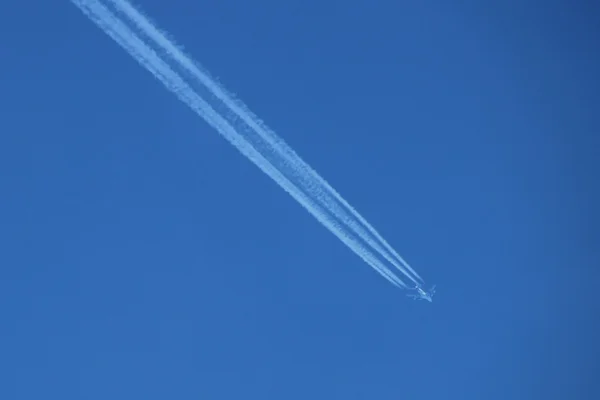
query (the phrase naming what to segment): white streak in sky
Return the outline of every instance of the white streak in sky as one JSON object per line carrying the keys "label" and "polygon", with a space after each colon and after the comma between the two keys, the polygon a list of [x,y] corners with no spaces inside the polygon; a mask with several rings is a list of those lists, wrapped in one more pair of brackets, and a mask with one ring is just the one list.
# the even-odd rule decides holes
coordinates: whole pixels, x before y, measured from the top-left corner
{"label": "white streak in sky", "polygon": [[240,134],[236,131],[232,125],[219,114],[186,83],[182,77],[178,74],[129,28],[106,7],[97,0],[71,0],[82,12],[122,47],[169,90],[214,128],[228,141],[294,198],[322,224],[368,264],[393,284],[399,287],[406,287],[405,283],[396,276],[372,253],[339,226],[338,222],[279,171]]}
{"label": "white streak in sky", "polygon": [[[227,111],[233,112],[245,125],[262,138],[262,148],[267,142],[268,146],[264,151],[269,151],[272,155],[267,157],[273,162],[273,152],[287,168],[281,171],[293,174],[295,179],[310,196],[319,200],[337,218],[344,223],[357,235],[414,282],[418,283],[414,277],[423,280],[410,266],[360,214],[323,178],[312,168],[297,155],[291,147],[247,108],[245,104],[222,88],[210,75],[207,71],[189,57],[172,41],[126,0],[107,0],[115,5],[118,10],[132,21],[142,33],[155,42],[162,50],[164,55],[175,61],[195,79],[207,88],[211,93],[227,107]],[[385,249],[380,246],[381,242]]]}

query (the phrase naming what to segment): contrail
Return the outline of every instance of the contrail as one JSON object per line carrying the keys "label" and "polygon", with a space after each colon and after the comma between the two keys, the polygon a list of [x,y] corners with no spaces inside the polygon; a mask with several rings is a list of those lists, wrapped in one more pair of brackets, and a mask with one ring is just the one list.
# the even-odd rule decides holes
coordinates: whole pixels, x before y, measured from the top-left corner
{"label": "contrail", "polygon": [[[146,17],[126,0],[108,0],[123,14],[133,22],[139,30],[158,45],[166,56],[174,60],[196,80],[204,86],[232,112],[267,143],[271,152],[275,152],[282,160],[287,169],[311,196],[320,200],[330,212],[352,229],[357,235],[414,282],[419,284],[413,275],[422,281],[421,277],[410,266],[360,214],[323,178],[312,168],[298,156],[290,146],[251,112],[241,100],[236,99],[216,82],[205,69],[189,57],[171,41]],[[377,241],[377,240],[384,245],[385,251]]]}
{"label": "contrail", "polygon": [[396,276],[372,253],[339,226],[338,222],[296,186],[278,170],[261,154],[220,115],[185,82],[183,78],[179,75],[130,29],[107,8],[97,0],[71,0],[83,13],[129,53],[134,59],[144,67],[169,90],[201,117],[244,155],[285,190],[322,224],[368,264],[394,285],[398,287],[406,287],[403,281]]}

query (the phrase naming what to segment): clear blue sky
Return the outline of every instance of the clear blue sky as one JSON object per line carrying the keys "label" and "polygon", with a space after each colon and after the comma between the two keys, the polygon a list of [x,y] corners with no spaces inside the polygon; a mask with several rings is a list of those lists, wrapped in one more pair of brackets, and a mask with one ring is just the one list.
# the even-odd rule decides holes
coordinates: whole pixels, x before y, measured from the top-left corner
{"label": "clear blue sky", "polygon": [[68,1],[11,1],[0,6],[0,108],[0,399],[488,399],[600,399],[597,376],[600,365],[598,281],[600,277],[597,182],[600,116],[597,10],[588,2],[478,2],[297,0],[250,2],[233,1],[140,0],[136,3],[285,139],[368,219],[438,292],[432,304],[412,301],[369,268],[277,186],[157,82]]}

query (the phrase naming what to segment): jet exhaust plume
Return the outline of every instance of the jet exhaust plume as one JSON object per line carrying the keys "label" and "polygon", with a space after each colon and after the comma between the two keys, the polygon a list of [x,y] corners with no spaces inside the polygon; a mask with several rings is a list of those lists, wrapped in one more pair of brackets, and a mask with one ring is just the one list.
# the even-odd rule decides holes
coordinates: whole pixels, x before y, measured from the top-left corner
{"label": "jet exhaust plume", "polygon": [[[82,12],[122,47],[168,89],[187,105],[298,202],[322,224],[368,264],[395,286],[406,288],[405,283],[380,261],[377,256],[354,237],[358,237],[415,283],[420,277],[355,209],[350,206],[320,175],[307,164],[280,138],[253,114],[249,111],[245,105],[228,93],[213,79],[189,58],[145,17],[125,0],[105,0],[113,5],[118,13],[128,18],[139,32],[135,32],[129,27],[112,11],[98,0],[71,0]],[[189,83],[166,62],[165,58],[171,59],[195,81],[203,84],[225,109],[225,114],[235,114],[236,118],[227,119],[196,92]],[[148,40],[158,47],[158,51],[150,47]]]}
{"label": "jet exhaust plume", "polygon": [[203,85],[217,99],[244,124],[243,128],[249,129],[259,135],[262,140],[258,145],[271,153],[271,159],[275,156],[279,159],[285,172],[292,174],[302,187],[306,191],[314,198],[319,200],[337,218],[344,223],[357,235],[414,282],[419,283],[415,278],[423,280],[410,266],[352,206],[322,177],[296,154],[294,150],[281,138],[250,111],[245,104],[221,87],[215,79],[211,78],[208,72],[188,56],[171,40],[154,25],[150,20],[137,10],[126,0],[108,0],[118,11],[124,15],[148,38],[152,40],[162,51],[165,56],[173,60],[195,80]]}

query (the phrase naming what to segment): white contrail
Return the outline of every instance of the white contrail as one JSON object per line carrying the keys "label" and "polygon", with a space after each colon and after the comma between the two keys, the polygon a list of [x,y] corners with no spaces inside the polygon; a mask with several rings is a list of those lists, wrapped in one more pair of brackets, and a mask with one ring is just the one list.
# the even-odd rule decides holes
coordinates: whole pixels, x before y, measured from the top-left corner
{"label": "white contrail", "polygon": [[[284,164],[291,167],[291,171],[296,177],[313,196],[317,198],[338,218],[349,226],[357,235],[371,246],[412,280],[417,283],[407,269],[418,278],[423,280],[410,266],[377,232],[354,208],[350,205],[315,171],[300,158],[287,144],[250,112],[242,102],[236,99],[224,89],[204,70],[188,57],[144,16],[125,0],[107,0],[114,4],[120,12],[124,14],[148,37],[155,41],[158,46],[162,47],[163,52],[191,74],[193,78],[200,82],[232,112],[236,114],[247,126],[251,128],[281,157]],[[388,251],[400,261],[402,266],[384,250],[360,224],[361,223],[366,226],[370,233],[385,246]],[[351,216],[337,204],[336,200],[350,210]],[[352,216],[360,222],[355,221]]]}
{"label": "white contrail", "polygon": [[156,52],[145,43],[107,8],[97,0],[71,0],[81,11],[122,47],[168,89],[200,116],[244,155],[277,183],[296,200],[319,221],[368,264],[393,284],[399,287],[407,286],[375,257],[372,253],[340,227],[337,221],[292,183],[261,154],[203,99],[163,60],[158,56]]}
{"label": "white contrail", "polygon": [[[175,61],[195,79],[203,85],[232,112],[244,122],[246,126],[250,128],[259,135],[272,151],[274,150],[288,168],[286,172],[294,173],[296,180],[300,181],[304,189],[312,195],[311,197],[319,199],[332,214],[345,223],[362,239],[414,282],[418,284],[413,275],[422,281],[422,279],[410,266],[360,214],[323,178],[312,168],[298,156],[290,146],[251,112],[240,100],[235,98],[210,77],[209,73],[184,53],[176,44],[171,41],[146,17],[126,0],[108,0],[137,26],[140,31],[162,48],[164,54]],[[377,240],[383,244],[387,251],[383,249]],[[350,215],[343,207],[349,211]]]}

